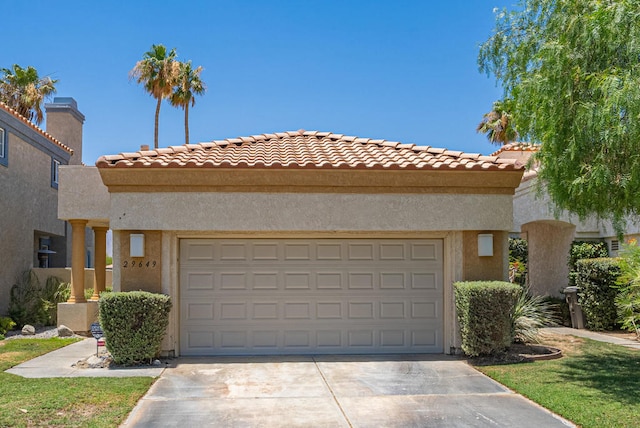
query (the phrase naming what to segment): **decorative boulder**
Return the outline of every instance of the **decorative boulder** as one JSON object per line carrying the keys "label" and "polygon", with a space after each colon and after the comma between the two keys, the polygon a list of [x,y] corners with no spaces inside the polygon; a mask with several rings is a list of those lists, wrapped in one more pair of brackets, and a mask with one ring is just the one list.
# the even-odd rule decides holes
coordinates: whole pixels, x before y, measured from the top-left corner
{"label": "decorative boulder", "polygon": [[34,326],[26,324],[22,329],[21,334],[24,335],[29,335],[29,336],[37,334]]}
{"label": "decorative boulder", "polygon": [[58,336],[61,337],[72,337],[74,334],[73,330],[72,330],[64,325],[60,325],[58,328]]}

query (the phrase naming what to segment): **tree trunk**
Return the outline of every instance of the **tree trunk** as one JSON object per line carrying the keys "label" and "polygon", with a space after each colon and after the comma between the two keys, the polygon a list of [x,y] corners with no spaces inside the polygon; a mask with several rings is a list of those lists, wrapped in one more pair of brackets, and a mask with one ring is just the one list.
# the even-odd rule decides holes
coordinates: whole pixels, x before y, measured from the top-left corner
{"label": "tree trunk", "polygon": [[158,98],[156,110],[155,114],[155,118],[154,139],[154,148],[158,150],[158,137],[159,119],[159,115],[161,104],[162,98]]}
{"label": "tree trunk", "polygon": [[189,130],[188,121],[189,107],[189,103],[187,103],[185,107],[185,124],[184,122],[185,130],[185,144],[189,144]]}

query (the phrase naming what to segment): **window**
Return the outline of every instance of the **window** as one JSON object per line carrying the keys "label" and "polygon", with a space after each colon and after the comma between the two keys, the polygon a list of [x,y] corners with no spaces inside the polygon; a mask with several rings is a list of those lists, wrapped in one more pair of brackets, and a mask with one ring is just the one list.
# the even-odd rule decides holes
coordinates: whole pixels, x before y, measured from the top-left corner
{"label": "window", "polygon": [[59,178],[59,171],[60,161],[56,159],[52,159],[51,176],[51,186],[57,189],[58,188]]}
{"label": "window", "polygon": [[7,142],[7,138],[5,130],[6,129],[0,128],[0,165],[8,166],[8,159]]}

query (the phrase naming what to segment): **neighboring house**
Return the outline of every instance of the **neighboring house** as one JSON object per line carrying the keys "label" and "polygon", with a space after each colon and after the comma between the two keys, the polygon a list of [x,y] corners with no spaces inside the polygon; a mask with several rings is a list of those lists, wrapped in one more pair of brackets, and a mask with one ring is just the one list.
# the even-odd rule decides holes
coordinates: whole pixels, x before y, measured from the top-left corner
{"label": "neighboring house", "polygon": [[[447,353],[459,346],[452,283],[463,280],[508,278],[508,235],[512,228],[512,197],[525,169],[517,161],[407,144],[304,130],[260,135],[100,157],[95,167],[67,167],[61,169],[60,217],[81,226],[90,221],[113,229],[114,290],[144,290],[169,294],[174,304],[162,351],[169,354],[193,355],[386,353]],[[73,329],[86,329],[92,313],[89,302],[63,305],[65,313],[86,316],[85,323]],[[82,249],[82,233],[77,244]]]}
{"label": "neighboring house", "polygon": [[0,101],[0,235],[2,239],[0,246],[0,314],[5,314],[9,304],[11,287],[22,272],[33,267],[65,267],[67,263],[67,228],[64,221],[58,219],[58,200],[59,166],[80,163],[82,147],[82,124],[85,118],[77,110],[75,101],[70,98],[55,98],[53,103],[46,105],[47,133]]}
{"label": "neighboring house", "polygon": [[[616,257],[620,244],[611,223],[593,218],[580,221],[577,216],[562,212],[557,212],[547,192],[538,185],[535,166],[524,174],[521,184],[516,190],[513,200],[514,207],[513,234],[527,240],[529,252],[528,261],[528,280],[533,294],[543,295],[562,296],[562,291],[568,284],[568,267],[567,262],[572,241],[599,241],[607,243],[611,255]],[[538,150],[538,146],[524,143],[512,143],[504,146],[492,155],[504,159],[517,159],[526,163],[531,155]],[[640,229],[633,219],[629,219],[625,233],[625,240],[640,235]]]}

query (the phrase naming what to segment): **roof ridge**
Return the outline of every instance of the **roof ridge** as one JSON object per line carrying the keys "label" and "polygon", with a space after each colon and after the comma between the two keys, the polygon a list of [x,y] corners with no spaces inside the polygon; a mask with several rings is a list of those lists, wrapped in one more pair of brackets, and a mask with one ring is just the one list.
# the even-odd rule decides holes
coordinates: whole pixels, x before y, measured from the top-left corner
{"label": "roof ridge", "polygon": [[508,151],[539,151],[541,145],[539,144],[527,142],[512,142],[503,145],[496,151],[489,156],[497,156],[502,153]]}
{"label": "roof ridge", "polygon": [[0,107],[15,117],[20,120],[40,134],[47,138],[52,142],[71,154],[74,152],[71,148],[64,144],[47,132],[42,129],[37,125],[14,109],[5,103],[0,100]]}

